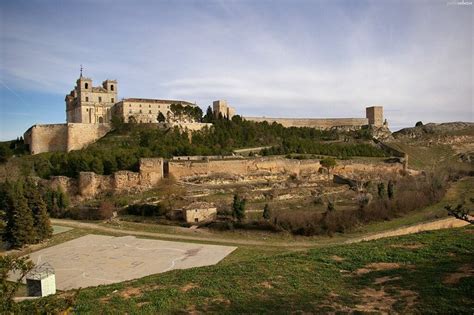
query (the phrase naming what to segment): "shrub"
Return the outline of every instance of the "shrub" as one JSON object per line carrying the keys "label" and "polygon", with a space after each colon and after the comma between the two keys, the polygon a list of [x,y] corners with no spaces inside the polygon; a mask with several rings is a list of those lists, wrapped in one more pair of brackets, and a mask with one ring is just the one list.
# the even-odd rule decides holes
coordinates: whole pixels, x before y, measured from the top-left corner
{"label": "shrub", "polygon": [[151,205],[153,204],[134,204],[136,205],[131,205],[124,209],[125,214],[134,215],[145,217],[157,216],[161,216],[165,215],[167,211],[166,210],[161,204]]}
{"label": "shrub", "polygon": [[99,218],[105,220],[105,219],[109,219],[113,217],[113,213],[115,212],[115,208],[114,204],[108,201],[102,201],[98,209],[98,214]]}

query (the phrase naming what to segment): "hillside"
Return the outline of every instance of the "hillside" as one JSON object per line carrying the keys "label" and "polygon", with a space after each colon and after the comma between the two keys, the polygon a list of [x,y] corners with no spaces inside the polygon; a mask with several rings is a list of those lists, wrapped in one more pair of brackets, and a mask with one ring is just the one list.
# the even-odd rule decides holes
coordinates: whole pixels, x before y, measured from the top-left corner
{"label": "hillside", "polygon": [[417,169],[428,170],[435,168],[459,168],[464,169],[468,172],[474,169],[474,123],[464,122],[451,122],[447,123],[437,124],[431,123],[421,126],[403,129],[394,133],[393,132],[394,140],[390,141],[390,145],[408,154],[410,167]]}
{"label": "hillside", "polygon": [[172,129],[159,129],[156,124],[123,124],[119,125],[100,140],[84,149],[67,153],[61,152],[42,153],[37,155],[20,157],[11,168],[22,168],[22,174],[34,174],[45,179],[52,175],[63,175],[76,178],[79,172],[90,171],[100,174],[111,174],[118,170],[138,170],[138,160],[143,157],[160,157],[169,158],[174,156],[205,155],[232,155],[235,149],[254,147],[266,147],[260,154],[267,155],[284,155],[293,153],[329,155],[342,158],[357,156],[380,157],[387,156],[383,150],[374,145],[367,130],[363,130],[346,132],[333,130],[318,130],[311,128],[286,128],[278,124],[258,123],[242,120],[237,116],[232,121],[225,119],[216,120],[212,128],[190,134],[176,128]]}
{"label": "hillside", "polygon": [[443,137],[470,136],[474,136],[474,123],[468,122],[449,122],[445,123],[428,123],[428,124],[415,127],[405,128],[393,133],[393,136],[397,139],[407,138],[411,139],[422,140],[430,140],[439,139]]}
{"label": "hillside", "polygon": [[[474,285],[473,269],[474,253],[471,245],[474,240],[473,227],[466,227],[348,245],[341,245],[294,252],[259,248],[250,246],[240,246],[236,252],[217,265],[209,267],[173,271],[133,281],[81,290],[72,308],[78,313],[120,313],[139,314],[174,313],[269,313],[310,312],[314,313],[345,312],[448,313],[470,313],[474,307],[472,296]],[[24,302],[20,305],[25,313],[36,312],[47,307],[57,310],[66,308],[66,302],[74,294],[66,292],[55,296],[35,301]]]}

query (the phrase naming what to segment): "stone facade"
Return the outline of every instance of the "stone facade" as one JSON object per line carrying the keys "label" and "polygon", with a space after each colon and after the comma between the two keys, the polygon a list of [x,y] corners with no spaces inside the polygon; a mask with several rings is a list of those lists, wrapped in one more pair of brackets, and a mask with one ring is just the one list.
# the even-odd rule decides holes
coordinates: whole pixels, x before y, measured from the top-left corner
{"label": "stone facade", "polygon": [[35,125],[29,128],[24,134],[25,143],[28,145],[31,154],[37,154],[45,152],[52,152],[56,151],[67,152],[81,149],[101,138],[111,130],[110,124],[93,124],[71,123],[65,124]]}
{"label": "stone facade", "polygon": [[[143,99],[139,98],[128,98],[121,101],[114,105],[113,110],[113,114],[122,118],[124,122],[129,122],[132,118],[138,123],[156,123],[158,122],[157,118],[160,112],[162,113],[167,120],[171,122],[175,120],[171,113],[170,108],[171,104],[179,104],[185,106],[189,106],[196,107],[197,105],[186,101],[176,100]],[[185,117],[184,123],[190,123],[193,121],[187,121]]]}
{"label": "stone facade", "polygon": [[217,209],[214,205],[204,202],[194,202],[189,205],[183,209],[183,216],[186,222],[191,223],[197,223],[209,220],[215,219],[217,215]]}
{"label": "stone facade", "polygon": [[231,119],[235,114],[236,113],[235,108],[228,106],[228,105],[226,100],[218,100],[213,102],[213,112],[216,117],[219,117],[220,114],[223,118],[226,118]]}
{"label": "stone facade", "polygon": [[[129,122],[133,118],[138,123],[157,123],[157,117],[160,112],[166,117],[168,122],[174,122],[176,119],[170,115],[170,106],[173,104],[179,104],[185,106],[197,106],[197,105],[186,101],[178,100],[147,99],[139,98],[129,98],[119,101],[117,97],[117,80],[105,80],[100,87],[94,87],[92,80],[81,75],[76,82],[76,87],[65,97],[66,107],[66,119],[68,123],[86,123],[90,124],[101,123],[110,123],[112,115],[117,115],[122,118],[125,122]],[[193,122],[191,121],[182,121],[185,122]]]}
{"label": "stone facade", "polygon": [[69,123],[87,123],[91,124],[96,123],[109,123],[112,116],[112,107],[117,101],[117,81],[113,80],[105,80],[100,87],[93,87],[92,79],[83,77],[81,76],[76,82],[75,88],[65,97],[66,107],[66,121]]}

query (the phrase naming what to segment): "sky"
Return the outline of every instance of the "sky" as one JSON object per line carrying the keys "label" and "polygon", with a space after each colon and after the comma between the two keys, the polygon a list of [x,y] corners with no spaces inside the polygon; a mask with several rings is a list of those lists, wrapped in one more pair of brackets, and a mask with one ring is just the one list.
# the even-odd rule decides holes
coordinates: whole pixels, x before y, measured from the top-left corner
{"label": "sky", "polygon": [[65,123],[65,97],[74,87],[82,63],[85,76],[94,79],[94,87],[106,79],[117,79],[119,98],[135,97],[139,98],[180,99],[195,102],[205,110],[214,100],[224,99],[243,116],[323,118],[342,117],[365,117],[365,106],[382,105],[392,131],[412,125],[418,122],[474,121],[473,88],[473,4],[463,0],[359,1],[320,0],[197,1],[53,0],[1,0],[0,5],[0,141],[16,138],[34,124]]}

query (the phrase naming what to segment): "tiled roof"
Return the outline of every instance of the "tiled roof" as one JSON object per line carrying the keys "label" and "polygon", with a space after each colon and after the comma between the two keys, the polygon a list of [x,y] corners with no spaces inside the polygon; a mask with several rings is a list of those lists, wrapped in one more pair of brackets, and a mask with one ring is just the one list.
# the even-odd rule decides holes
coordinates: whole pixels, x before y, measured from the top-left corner
{"label": "tiled roof", "polygon": [[174,100],[154,99],[134,98],[126,98],[128,99],[123,99],[124,102],[132,102],[139,103],[137,102],[145,103],[149,103],[168,104],[181,104],[194,106],[196,105],[192,103],[187,101],[178,100]]}

